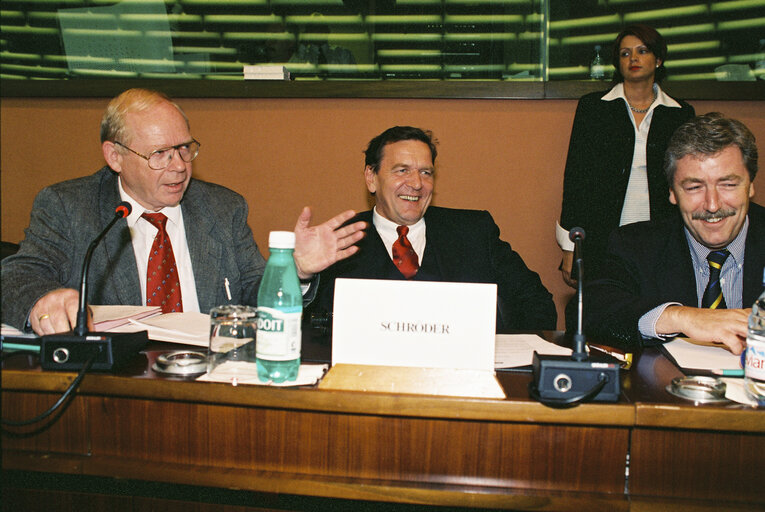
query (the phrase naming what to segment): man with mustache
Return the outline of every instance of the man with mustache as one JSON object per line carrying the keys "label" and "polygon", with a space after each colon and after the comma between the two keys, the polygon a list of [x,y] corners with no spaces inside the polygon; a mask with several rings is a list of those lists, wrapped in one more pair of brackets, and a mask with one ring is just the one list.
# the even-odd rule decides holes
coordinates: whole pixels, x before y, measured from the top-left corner
{"label": "man with mustache", "polygon": [[489,213],[484,211],[450,209],[430,206],[434,187],[436,148],[431,133],[410,126],[397,126],[387,130],[370,141],[366,153],[364,175],[367,188],[374,196],[376,204],[373,210],[359,214],[355,220],[368,223],[366,235],[358,245],[359,251],[345,261],[336,263],[321,274],[317,300],[311,305],[313,312],[321,314],[332,311],[335,279],[339,277],[355,278],[488,283],[497,283],[497,331],[555,329],[557,313],[551,295],[543,285],[538,275],[527,267],[517,252],[499,238],[499,230]]}
{"label": "man with mustache", "polygon": [[669,144],[665,159],[670,201],[678,206],[679,215],[661,222],[645,222],[619,228],[611,234],[606,265],[602,274],[585,288],[585,331],[604,342],[616,340],[628,345],[652,344],[681,334],[696,340],[720,343],[737,355],[745,348],[749,308],[760,294],[765,260],[765,208],[750,202],[754,189],[758,155],[754,136],[742,122],[724,117],[717,112],[695,118],[678,128]]}
{"label": "man with mustache", "polygon": [[[80,270],[87,247],[115,216],[115,206],[122,201],[130,202],[133,212],[109,231],[94,252],[90,271],[89,304],[159,305],[163,312],[208,312],[211,308],[224,303],[255,305],[265,264],[247,223],[248,207],[244,197],[226,188],[192,178],[192,162],[199,154],[200,144],[193,138],[188,119],[180,107],[162,93],[144,89],[129,89],[110,101],[101,121],[102,152],[107,165],[94,174],[46,187],[36,197],[30,223],[18,253],[2,261],[2,321],[18,328],[30,328],[40,335],[67,332],[75,326],[79,297]],[[294,256],[300,277],[306,280],[333,263],[356,252],[355,244],[363,235],[364,223],[345,224],[356,213],[349,210],[318,226],[309,226],[312,212],[306,207],[297,219]]]}

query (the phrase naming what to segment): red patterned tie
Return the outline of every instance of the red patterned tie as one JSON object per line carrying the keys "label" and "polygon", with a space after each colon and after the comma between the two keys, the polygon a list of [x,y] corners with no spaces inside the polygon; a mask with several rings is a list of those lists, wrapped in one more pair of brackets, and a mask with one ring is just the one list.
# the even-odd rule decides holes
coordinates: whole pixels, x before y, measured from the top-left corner
{"label": "red patterned tie", "polygon": [[161,213],[145,213],[141,216],[158,229],[149,256],[147,268],[147,306],[160,306],[162,313],[183,312],[180,284],[174,256],[170,240],[165,228],[167,217]]}
{"label": "red patterned tie", "polygon": [[400,236],[394,243],[392,247],[392,254],[394,263],[403,275],[408,279],[412,278],[417,273],[419,266],[418,257],[406,235],[408,234],[409,230],[408,226],[397,226],[397,232]]}

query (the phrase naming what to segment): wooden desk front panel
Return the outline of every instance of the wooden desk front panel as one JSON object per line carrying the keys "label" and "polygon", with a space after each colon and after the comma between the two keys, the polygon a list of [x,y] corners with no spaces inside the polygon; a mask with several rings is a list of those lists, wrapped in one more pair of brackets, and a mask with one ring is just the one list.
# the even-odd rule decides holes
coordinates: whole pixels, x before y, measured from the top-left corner
{"label": "wooden desk front panel", "polygon": [[754,432],[745,433],[735,432],[702,431],[637,428],[632,432],[630,474],[630,495],[719,500],[726,500],[764,504],[763,492],[765,485],[765,434]]}
{"label": "wooden desk front panel", "polygon": [[434,419],[302,411],[102,397],[89,397],[92,424],[100,426],[92,439],[92,454],[143,459],[151,461],[325,476],[429,483],[622,493],[625,461],[629,438],[627,429]]}
{"label": "wooden desk front panel", "polygon": [[[61,419],[65,433],[56,433],[50,446],[28,440],[4,438],[4,450],[41,453],[49,451],[83,454],[88,443],[94,467],[107,460],[113,472],[123,477],[163,480],[161,471],[152,471],[152,466],[220,469],[218,478],[225,483],[225,473],[233,469],[267,472],[277,477],[281,474],[314,476],[322,478],[428,484],[604,493],[622,495],[624,488],[624,468],[629,440],[628,428],[404,417],[305,411],[271,408],[216,405],[186,402],[90,396],[77,398]],[[23,402],[30,393],[5,392],[4,397],[4,417],[21,417],[16,405],[6,411],[5,404]],[[87,474],[87,460],[81,460]]]}
{"label": "wooden desk front panel", "polygon": [[[24,432],[30,435],[12,436],[3,435],[3,449],[10,448],[38,453],[61,453],[85,455],[89,453],[90,426],[87,415],[86,402],[81,399],[74,399],[59,417],[57,412],[45,421],[34,425],[34,431],[28,427],[20,428],[9,428],[9,432]],[[27,420],[40,414],[54,404],[61,394],[30,392],[10,392],[2,391],[2,418],[9,420]],[[50,424],[47,429],[40,426]]]}

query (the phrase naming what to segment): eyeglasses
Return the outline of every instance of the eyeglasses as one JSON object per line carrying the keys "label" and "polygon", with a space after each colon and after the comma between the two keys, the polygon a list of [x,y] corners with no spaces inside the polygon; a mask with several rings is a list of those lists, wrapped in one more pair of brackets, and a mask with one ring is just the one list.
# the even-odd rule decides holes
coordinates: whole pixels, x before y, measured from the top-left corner
{"label": "eyeglasses", "polygon": [[194,160],[198,155],[201,144],[193,138],[192,141],[165,148],[154,150],[148,156],[144,155],[115,140],[114,143],[126,149],[147,161],[150,168],[154,170],[162,170],[168,167],[172,161],[176,150],[183,161],[190,162]]}

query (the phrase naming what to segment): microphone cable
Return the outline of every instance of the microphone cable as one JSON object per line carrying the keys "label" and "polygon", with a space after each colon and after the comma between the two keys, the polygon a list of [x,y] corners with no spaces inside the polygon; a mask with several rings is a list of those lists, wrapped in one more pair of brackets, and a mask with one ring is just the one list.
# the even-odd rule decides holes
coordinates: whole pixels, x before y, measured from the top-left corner
{"label": "microphone cable", "polygon": [[[1,426],[19,427],[31,425],[39,422],[45,419],[55,412],[79,386],[80,383],[94,362],[100,351],[96,351],[86,362],[80,371],[77,376],[67,388],[59,399],[47,410],[35,417],[27,420],[9,420],[0,418],[0,422]],[[28,354],[32,352],[19,351],[7,356],[3,354],[3,361],[11,355]]]}

